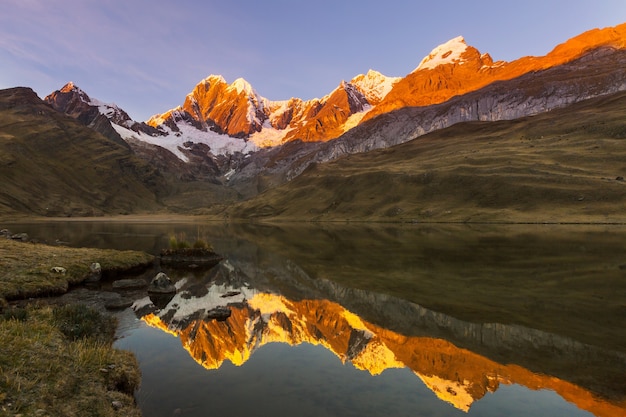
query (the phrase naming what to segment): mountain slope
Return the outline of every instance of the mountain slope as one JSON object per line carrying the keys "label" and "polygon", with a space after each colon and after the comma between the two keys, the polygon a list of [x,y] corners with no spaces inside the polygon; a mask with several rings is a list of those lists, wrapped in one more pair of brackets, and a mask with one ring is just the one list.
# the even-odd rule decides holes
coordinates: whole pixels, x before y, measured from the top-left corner
{"label": "mountain slope", "polygon": [[626,204],[626,125],[626,92],[613,95],[589,100],[562,109],[512,121],[461,123],[391,148],[347,157],[325,164],[314,164],[289,183],[266,192],[227,211],[226,216],[237,218],[263,218],[279,220],[333,220],[426,221],[566,222],[626,222],[623,208]]}
{"label": "mountain slope", "polygon": [[365,116],[365,120],[371,119],[378,115],[405,107],[424,106],[442,103],[456,96],[475,91],[497,81],[508,80],[536,71],[540,71],[568,63],[598,48],[607,48],[622,49],[626,47],[626,23],[614,27],[590,30],[561,44],[545,56],[537,57],[524,57],[511,62],[494,62],[488,54],[481,54],[477,49],[467,45],[462,37],[456,38],[434,49],[420,64],[415,70],[399,81],[380,103]]}
{"label": "mountain slope", "polygon": [[164,190],[165,184],[161,175],[154,169],[133,155],[127,145],[107,138],[53,109],[42,101],[30,88],[14,88],[0,91],[0,176],[3,180],[3,187],[0,193],[0,214],[17,213],[50,216],[87,216],[132,213],[150,211],[161,208],[156,196]]}
{"label": "mountain slope", "polygon": [[[311,163],[325,163],[346,155],[367,152],[374,149],[387,148],[410,140],[425,134],[466,121],[489,121],[510,120],[562,108],[582,100],[626,90],[626,49],[600,48],[566,64],[527,74],[515,79],[493,83],[479,90],[456,97],[437,105],[417,107],[407,107],[381,115],[361,123],[337,139],[319,144],[313,147],[293,142],[289,147],[291,157],[277,156],[285,152],[281,150],[268,150],[269,159],[276,161],[265,165],[272,168],[263,173],[273,178],[272,183],[277,184],[295,178]],[[236,172],[229,181],[237,182],[240,174]],[[242,170],[241,175],[250,175]]]}

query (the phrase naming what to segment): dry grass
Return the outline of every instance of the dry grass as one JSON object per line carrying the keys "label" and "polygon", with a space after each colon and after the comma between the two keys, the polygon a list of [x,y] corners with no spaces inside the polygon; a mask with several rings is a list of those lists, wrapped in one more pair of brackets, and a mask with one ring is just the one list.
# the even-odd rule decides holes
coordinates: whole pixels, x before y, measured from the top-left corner
{"label": "dry grass", "polygon": [[[24,298],[65,292],[69,285],[83,281],[90,273],[90,264],[100,262],[103,273],[126,270],[151,263],[154,257],[143,252],[59,247],[0,239],[0,338],[2,345],[0,352],[0,415],[45,416],[136,416],[140,415],[134,403],[133,393],[139,384],[140,376],[135,358],[131,353],[111,349],[115,325],[112,319],[81,305],[63,306],[56,309],[30,307],[26,310],[7,307],[6,299]],[[64,267],[65,273],[53,272],[54,267]]]}
{"label": "dry grass", "polygon": [[[0,319],[0,338],[2,345],[0,352],[0,415],[43,416],[140,416],[134,402],[133,393],[138,386],[140,378],[137,362],[131,353],[112,349],[110,340],[104,341],[101,335],[91,334],[76,339],[66,337],[60,329],[58,318],[50,308],[29,309],[21,321],[14,318]],[[100,321],[105,322],[113,319],[98,315]]]}
{"label": "dry grass", "polygon": [[[142,252],[132,251],[121,251],[85,248],[76,248],[58,247],[39,244],[18,242],[6,239],[0,239],[0,300],[23,298],[62,293],[66,292],[69,285],[79,283],[86,279],[90,272],[89,266],[95,262],[100,263],[103,273],[121,271],[150,264],[153,260],[153,256]],[[65,268],[66,273],[58,273],[53,271],[54,266]]]}

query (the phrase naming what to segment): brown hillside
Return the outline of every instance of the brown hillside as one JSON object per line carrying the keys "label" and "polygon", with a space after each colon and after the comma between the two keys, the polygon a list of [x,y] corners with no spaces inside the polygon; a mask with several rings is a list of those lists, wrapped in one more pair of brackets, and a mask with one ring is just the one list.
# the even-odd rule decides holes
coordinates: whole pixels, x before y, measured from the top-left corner
{"label": "brown hillside", "polygon": [[16,213],[50,216],[87,216],[144,212],[156,209],[160,206],[156,196],[165,188],[162,176],[149,165],[135,157],[128,147],[113,141],[82,125],[75,120],[56,111],[42,101],[30,88],[14,88],[0,91],[0,176],[3,186],[0,192],[0,214]]}
{"label": "brown hillside", "polygon": [[279,220],[342,221],[348,220],[367,221],[522,222],[626,222],[626,181],[626,92],[578,103],[563,109],[512,121],[462,123],[392,148],[346,157],[331,163],[312,166],[291,182],[231,208],[227,215],[237,218],[265,218]]}

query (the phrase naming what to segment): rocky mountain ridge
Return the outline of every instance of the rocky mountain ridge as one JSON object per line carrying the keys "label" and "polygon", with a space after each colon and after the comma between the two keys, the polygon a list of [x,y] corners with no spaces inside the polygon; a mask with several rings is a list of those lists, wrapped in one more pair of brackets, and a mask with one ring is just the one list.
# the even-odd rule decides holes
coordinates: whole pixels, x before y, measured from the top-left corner
{"label": "rocky mountain ridge", "polygon": [[371,119],[379,115],[405,107],[427,106],[442,103],[454,97],[476,91],[495,82],[509,80],[528,74],[567,64],[601,48],[622,49],[626,47],[626,23],[617,26],[601,29],[594,29],[583,33],[557,46],[545,56],[526,56],[510,62],[499,61],[495,62],[487,53],[481,53],[475,48],[467,45],[462,37],[456,38],[434,49],[420,64],[415,70],[400,80],[378,106],[370,111],[363,119]]}
{"label": "rocky mountain ridge", "polygon": [[[153,116],[147,123],[156,128],[166,126],[175,132],[180,132],[176,122],[184,120],[202,131],[210,130],[235,138],[252,140],[259,147],[271,146],[295,139],[307,141],[318,141],[343,132],[343,126],[350,116],[363,111],[379,102],[390,90],[390,86],[400,79],[387,77],[371,69],[367,74],[361,74],[349,82],[342,81],[336,89],[321,99],[317,98],[305,101],[298,98],[293,98],[283,101],[271,101],[259,95],[248,82],[240,78],[229,84],[220,75],[212,75],[201,81],[186,98],[183,105],[162,114]],[[263,135],[256,135],[264,130]]]}
{"label": "rocky mountain ridge", "polygon": [[287,180],[294,178],[312,163],[321,163],[334,160],[343,155],[367,152],[374,149],[386,148],[409,141],[425,134],[463,122],[511,120],[533,115],[568,106],[581,101],[626,90],[626,50],[603,47],[590,52],[578,59],[565,64],[540,71],[534,71],[513,79],[490,84],[479,90],[452,98],[440,104],[425,106],[407,106],[365,121],[337,139],[320,145],[315,151],[302,155],[298,164],[291,164],[286,173]]}
{"label": "rocky mountain ridge", "polygon": [[[342,81],[336,89],[321,99],[303,100],[298,98],[282,101],[271,101],[261,96],[246,80],[238,79],[229,85],[222,76],[212,75],[201,81],[185,99],[183,105],[153,117],[145,123],[133,122],[125,112],[114,105],[107,105],[90,98],[72,83],[46,97],[46,101],[61,111],[77,117],[83,106],[96,107],[100,113],[108,118],[119,135],[128,141],[135,139],[166,148],[186,163],[187,143],[206,144],[213,155],[232,155],[238,152],[247,153],[293,141],[312,142],[327,142],[378,116],[409,107],[426,107],[443,103],[453,98],[477,91],[496,82],[505,81],[570,63],[600,48],[619,50],[626,46],[626,23],[615,27],[588,31],[565,42],[544,57],[524,57],[511,62],[494,61],[489,55],[467,45],[463,37],[457,37],[433,49],[410,74],[397,78],[387,77],[373,70],[355,77],[348,82]],[[66,95],[72,91],[76,97],[69,99]],[[516,114],[506,118],[520,117]]]}
{"label": "rocky mountain ridge", "polygon": [[[626,90],[625,52],[626,42],[626,23],[615,27],[589,31],[565,42],[543,57],[524,57],[512,62],[494,62],[490,56],[468,45],[461,36],[437,47],[405,78],[390,78],[372,70],[340,85],[322,99],[271,101],[258,94],[251,85],[241,78],[228,85],[222,76],[212,75],[201,81],[186,98],[183,105],[151,118],[147,123],[136,123],[114,105],[106,105],[90,98],[72,83],[45,98],[53,107],[80,120],[118,141],[122,138],[141,157],[177,179],[189,182],[206,181],[232,191],[241,198],[247,198],[295,178],[313,163],[324,163],[348,155],[396,145],[460,122],[509,120],[545,112],[591,98]],[[98,116],[99,111],[109,122]]]}

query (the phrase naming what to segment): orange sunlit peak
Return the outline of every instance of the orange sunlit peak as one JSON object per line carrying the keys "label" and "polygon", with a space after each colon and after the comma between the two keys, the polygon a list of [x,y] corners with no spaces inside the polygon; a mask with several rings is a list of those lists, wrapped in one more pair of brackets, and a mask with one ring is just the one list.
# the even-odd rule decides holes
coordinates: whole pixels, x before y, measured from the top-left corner
{"label": "orange sunlit peak", "polygon": [[168,325],[162,321],[160,317],[152,313],[146,315],[141,318],[148,326],[162,330],[162,331],[175,337],[179,336],[177,332],[170,330]]}
{"label": "orange sunlit peak", "polygon": [[465,412],[469,412],[469,410],[474,401],[473,397],[469,392],[470,382],[465,380],[462,383],[453,381],[446,380],[437,376],[430,376],[422,375],[416,372],[415,374],[421,379],[428,388],[436,394],[438,398],[453,405],[456,408]]}

